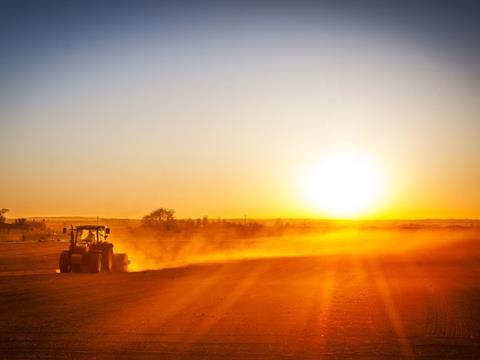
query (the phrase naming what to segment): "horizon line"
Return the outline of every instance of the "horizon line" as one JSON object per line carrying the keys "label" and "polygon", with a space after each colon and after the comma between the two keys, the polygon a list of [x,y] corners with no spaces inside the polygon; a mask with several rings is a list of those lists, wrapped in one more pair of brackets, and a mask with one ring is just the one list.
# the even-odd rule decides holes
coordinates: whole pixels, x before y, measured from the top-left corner
{"label": "horizon line", "polygon": [[[175,220],[201,219],[205,217],[211,220],[231,220],[246,221],[258,220],[267,221],[284,220],[303,221],[307,220],[314,221],[327,221],[331,222],[335,221],[356,222],[386,222],[403,221],[401,222],[409,221],[413,222],[438,221],[480,221],[480,218],[436,218],[432,217],[414,218],[340,218],[329,218],[321,217],[317,218],[313,217],[218,217],[220,216],[212,217],[205,215],[204,216],[194,217],[180,217]],[[143,218],[115,217],[89,216],[80,215],[56,215],[52,216],[31,216],[6,218],[7,220],[20,218],[33,219],[86,219],[119,220],[128,220],[141,221]]]}

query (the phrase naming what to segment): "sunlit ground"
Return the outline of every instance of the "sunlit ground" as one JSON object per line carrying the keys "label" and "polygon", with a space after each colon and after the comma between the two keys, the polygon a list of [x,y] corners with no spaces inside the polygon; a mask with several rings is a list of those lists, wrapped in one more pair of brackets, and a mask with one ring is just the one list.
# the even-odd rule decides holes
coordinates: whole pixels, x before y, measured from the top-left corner
{"label": "sunlit ground", "polygon": [[[112,358],[217,358],[266,358],[439,359],[479,358],[480,354],[480,311],[477,306],[480,299],[478,230],[467,231],[454,230],[430,231],[352,231],[310,235],[298,238],[259,239],[248,248],[225,249],[213,258],[201,257],[201,247],[182,254],[182,261],[189,263],[187,267],[113,275],[63,274],[23,275],[0,276],[0,321],[3,325],[0,334],[1,353],[9,358],[32,358],[39,354],[83,358],[101,355]],[[2,272],[12,267],[44,267],[50,260],[54,268],[60,244],[33,244],[32,250],[26,252],[12,244],[1,244],[0,261]],[[158,268],[168,263],[155,247],[142,255],[153,264],[159,259]],[[210,265],[192,265],[202,260],[221,262]],[[148,263],[137,262],[137,266],[148,269]]]}

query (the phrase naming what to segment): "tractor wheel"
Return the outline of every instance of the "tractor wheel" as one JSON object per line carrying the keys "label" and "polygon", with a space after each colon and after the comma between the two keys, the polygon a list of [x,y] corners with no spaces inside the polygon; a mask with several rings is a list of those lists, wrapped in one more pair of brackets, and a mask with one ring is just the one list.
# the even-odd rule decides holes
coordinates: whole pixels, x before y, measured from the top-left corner
{"label": "tractor wheel", "polygon": [[98,273],[101,271],[102,267],[102,254],[98,252],[94,251],[90,254],[89,258],[90,262],[90,272],[94,273]]}
{"label": "tractor wheel", "polygon": [[126,254],[115,254],[114,257],[114,271],[117,272],[127,272],[128,270],[128,265],[130,262],[128,259],[128,255]]}
{"label": "tractor wheel", "polygon": [[59,266],[61,274],[62,273],[67,273],[71,272],[72,268],[70,262],[70,256],[68,251],[62,251],[61,255],[60,256]]}
{"label": "tractor wheel", "polygon": [[102,252],[102,271],[109,272],[111,272],[113,269],[113,259],[114,257],[113,250],[110,246]]}

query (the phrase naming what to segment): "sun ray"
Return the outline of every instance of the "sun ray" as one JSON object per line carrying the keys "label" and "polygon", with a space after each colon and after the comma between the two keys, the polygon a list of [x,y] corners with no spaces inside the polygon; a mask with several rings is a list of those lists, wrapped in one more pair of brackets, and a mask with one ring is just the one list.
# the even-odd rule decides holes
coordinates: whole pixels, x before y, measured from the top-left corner
{"label": "sun ray", "polygon": [[189,334],[188,338],[184,339],[185,346],[184,351],[188,350],[189,345],[198,341],[213,327],[220,317],[228,311],[234,304],[250,287],[254,286],[255,282],[261,274],[267,270],[268,265],[264,264],[260,264],[253,267],[236,285],[229,294],[218,306],[215,310],[214,316],[201,322],[195,326]]}
{"label": "sun ray", "polygon": [[403,356],[405,359],[414,359],[414,353],[406,335],[402,320],[390,290],[390,287],[376,259],[373,259],[370,263],[371,269],[373,273],[376,287],[379,293],[384,306],[386,313],[394,331]]}

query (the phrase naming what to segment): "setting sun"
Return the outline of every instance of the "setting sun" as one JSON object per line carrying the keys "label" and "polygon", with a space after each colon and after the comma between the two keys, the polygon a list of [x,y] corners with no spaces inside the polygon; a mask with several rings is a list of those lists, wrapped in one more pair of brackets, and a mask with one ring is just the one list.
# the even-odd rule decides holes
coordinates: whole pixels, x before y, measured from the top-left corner
{"label": "setting sun", "polygon": [[306,176],[306,183],[304,187],[306,198],[315,209],[333,217],[351,217],[363,215],[373,210],[379,195],[380,181],[379,173],[369,161],[358,154],[342,153],[329,156],[308,172]]}

